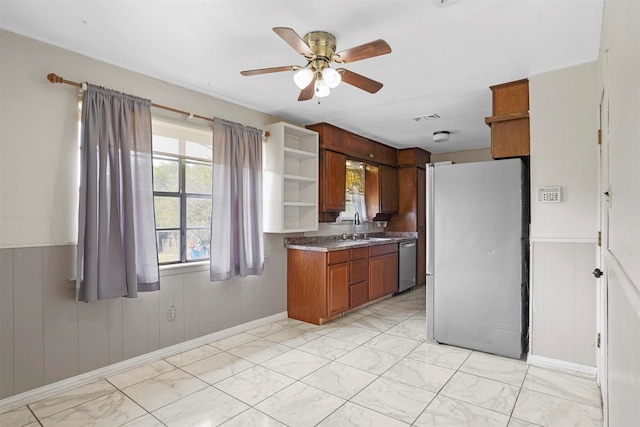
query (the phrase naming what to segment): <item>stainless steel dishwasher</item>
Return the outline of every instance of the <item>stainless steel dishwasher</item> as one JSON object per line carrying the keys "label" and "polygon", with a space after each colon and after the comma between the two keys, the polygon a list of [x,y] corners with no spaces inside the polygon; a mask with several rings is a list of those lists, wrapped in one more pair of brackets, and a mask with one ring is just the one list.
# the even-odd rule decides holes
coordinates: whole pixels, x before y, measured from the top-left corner
{"label": "stainless steel dishwasher", "polygon": [[416,240],[401,242],[399,245],[399,287],[397,293],[402,292],[416,285]]}

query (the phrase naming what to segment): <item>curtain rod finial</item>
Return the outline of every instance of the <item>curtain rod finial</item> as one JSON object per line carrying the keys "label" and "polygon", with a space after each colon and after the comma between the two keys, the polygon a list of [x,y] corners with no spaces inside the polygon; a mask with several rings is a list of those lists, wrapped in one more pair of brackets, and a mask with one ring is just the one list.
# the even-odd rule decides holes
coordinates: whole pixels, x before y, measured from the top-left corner
{"label": "curtain rod finial", "polygon": [[51,73],[47,75],[47,79],[52,83],[63,83],[63,78],[59,76],[54,73]]}

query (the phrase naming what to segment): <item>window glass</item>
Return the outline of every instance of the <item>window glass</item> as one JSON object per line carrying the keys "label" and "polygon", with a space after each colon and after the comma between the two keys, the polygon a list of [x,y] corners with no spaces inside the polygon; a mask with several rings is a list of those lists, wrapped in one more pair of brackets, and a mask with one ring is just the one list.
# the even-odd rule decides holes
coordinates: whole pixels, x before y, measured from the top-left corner
{"label": "window glass", "polygon": [[159,262],[163,264],[205,260],[209,258],[210,240],[212,177],[211,152],[212,130],[178,123],[154,119],[152,124],[153,128],[153,157],[154,193],[156,229]]}
{"label": "window glass", "polygon": [[156,223],[156,228],[159,229],[180,228],[180,198],[175,196],[155,196],[154,200]]}
{"label": "window glass", "polygon": [[156,233],[157,237],[158,257],[159,263],[163,263],[180,262],[180,230],[157,230]]}
{"label": "window glass", "polygon": [[188,250],[186,255],[188,260],[197,260],[208,259],[210,255],[209,251],[210,249],[210,229],[195,229],[193,230],[188,230],[187,233]]}
{"label": "window glass", "polygon": [[187,209],[186,213],[187,217],[186,221],[187,225],[187,228],[202,227],[209,227],[211,220],[211,199],[207,198],[197,198],[187,197]]}
{"label": "window glass", "polygon": [[200,141],[200,142],[186,140],[185,153],[187,157],[206,159],[210,161],[212,160],[212,154],[211,141],[204,142]]}
{"label": "window glass", "polygon": [[171,154],[180,154],[180,150],[179,139],[173,138],[168,137],[154,134],[152,140],[153,147],[154,151],[159,152]]}
{"label": "window glass", "polygon": [[211,163],[207,164],[198,162],[199,163],[186,161],[186,192],[190,194],[211,194],[212,188],[212,168]]}
{"label": "window glass", "polygon": [[153,181],[154,191],[161,192],[179,192],[179,163],[177,159],[163,158],[164,157],[155,156],[153,162]]}

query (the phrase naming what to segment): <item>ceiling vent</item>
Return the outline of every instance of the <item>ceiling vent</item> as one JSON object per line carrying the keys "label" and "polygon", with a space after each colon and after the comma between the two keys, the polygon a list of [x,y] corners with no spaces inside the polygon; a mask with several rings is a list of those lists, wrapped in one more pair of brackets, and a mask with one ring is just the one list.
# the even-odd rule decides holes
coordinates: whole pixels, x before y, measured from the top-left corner
{"label": "ceiling vent", "polygon": [[435,120],[440,118],[440,116],[439,115],[434,113],[435,114],[431,114],[420,116],[414,117],[413,120],[417,122],[424,121]]}
{"label": "ceiling vent", "polygon": [[437,7],[444,7],[457,2],[460,0],[433,0]]}

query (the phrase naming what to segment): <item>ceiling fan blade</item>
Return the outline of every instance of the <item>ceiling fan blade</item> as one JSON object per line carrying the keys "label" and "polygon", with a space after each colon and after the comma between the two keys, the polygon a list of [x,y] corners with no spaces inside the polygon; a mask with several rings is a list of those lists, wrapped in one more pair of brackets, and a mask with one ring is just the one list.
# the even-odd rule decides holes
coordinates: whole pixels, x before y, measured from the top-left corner
{"label": "ceiling fan blade", "polygon": [[279,72],[288,71],[295,71],[299,69],[299,66],[282,66],[278,67],[275,67],[259,69],[241,71],[242,76],[250,76],[264,74]]}
{"label": "ceiling fan blade", "polygon": [[392,48],[382,38],[374,41],[358,46],[336,53],[333,57],[333,60],[338,63],[349,63],[365,59],[390,53]]}
{"label": "ceiling fan blade", "polygon": [[351,71],[341,68],[336,70],[341,73],[342,81],[366,91],[373,94],[379,91],[383,87],[382,83],[376,81]]}
{"label": "ceiling fan blade", "polygon": [[296,51],[308,59],[315,58],[315,55],[311,49],[297,33],[293,29],[286,27],[274,27],[273,31],[277,34]]}
{"label": "ceiling fan blade", "polygon": [[314,95],[315,83],[316,79],[314,77],[307,87],[301,90],[300,94],[298,98],[298,101],[304,101],[312,99]]}

